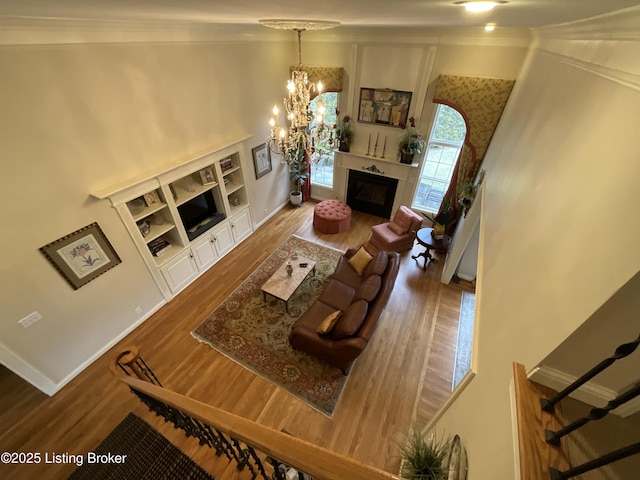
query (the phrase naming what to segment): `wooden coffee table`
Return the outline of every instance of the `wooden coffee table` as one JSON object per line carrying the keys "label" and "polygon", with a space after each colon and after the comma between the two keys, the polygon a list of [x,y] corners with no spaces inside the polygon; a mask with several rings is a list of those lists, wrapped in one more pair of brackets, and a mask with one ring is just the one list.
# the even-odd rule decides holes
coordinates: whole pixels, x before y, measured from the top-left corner
{"label": "wooden coffee table", "polygon": [[[288,301],[296,290],[310,273],[315,274],[316,261],[298,255],[296,260],[290,259],[286,260],[274,273],[261,288],[263,295],[263,301],[266,301],[266,295],[268,294],[284,302],[286,312],[289,313],[288,306]],[[286,267],[289,262],[293,268],[291,276],[287,274]],[[307,267],[299,267],[306,262]]]}

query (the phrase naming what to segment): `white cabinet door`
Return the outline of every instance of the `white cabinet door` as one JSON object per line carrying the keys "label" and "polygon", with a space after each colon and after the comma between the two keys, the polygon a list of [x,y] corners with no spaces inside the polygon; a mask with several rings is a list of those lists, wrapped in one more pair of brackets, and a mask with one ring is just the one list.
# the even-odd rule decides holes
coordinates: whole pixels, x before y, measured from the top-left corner
{"label": "white cabinet door", "polygon": [[196,243],[193,244],[191,248],[193,252],[197,266],[200,271],[203,271],[215,263],[218,258],[215,248],[215,243],[213,235],[206,235]]}
{"label": "white cabinet door", "polygon": [[187,250],[185,253],[178,256],[169,262],[161,268],[162,273],[170,288],[173,293],[176,293],[198,276],[198,269],[191,250]]}
{"label": "white cabinet door", "polygon": [[247,237],[252,231],[252,226],[249,211],[245,209],[245,211],[231,218],[230,222],[232,229],[234,241],[237,243]]}
{"label": "white cabinet door", "polygon": [[234,245],[233,239],[230,226],[228,222],[224,222],[223,224],[217,227],[212,230],[212,236],[214,240],[216,251],[219,256],[222,256],[232,249]]}

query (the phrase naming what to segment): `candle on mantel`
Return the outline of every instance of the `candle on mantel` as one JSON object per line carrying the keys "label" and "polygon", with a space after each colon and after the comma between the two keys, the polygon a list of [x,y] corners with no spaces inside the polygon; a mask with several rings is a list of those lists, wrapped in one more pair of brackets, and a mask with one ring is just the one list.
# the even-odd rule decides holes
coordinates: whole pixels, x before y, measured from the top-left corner
{"label": "candle on mantel", "polygon": [[370,148],[371,134],[369,133],[368,143],[367,152],[368,152]]}
{"label": "candle on mantel", "polygon": [[385,135],[383,146],[383,153],[384,153],[386,146],[386,142],[387,138]]}

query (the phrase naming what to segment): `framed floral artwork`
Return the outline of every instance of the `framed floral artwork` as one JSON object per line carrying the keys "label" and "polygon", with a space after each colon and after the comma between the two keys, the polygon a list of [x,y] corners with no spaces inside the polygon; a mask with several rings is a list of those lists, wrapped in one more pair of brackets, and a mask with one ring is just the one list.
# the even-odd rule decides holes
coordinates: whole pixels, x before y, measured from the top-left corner
{"label": "framed floral artwork", "polygon": [[258,179],[270,172],[272,169],[272,165],[270,155],[269,148],[266,143],[262,144],[252,149],[253,160],[256,179]]}
{"label": "framed floral artwork", "polygon": [[108,270],[119,264],[121,260],[102,231],[97,223],[92,223],[53,242],[39,249],[43,254],[70,285],[76,290],[98,277]]}

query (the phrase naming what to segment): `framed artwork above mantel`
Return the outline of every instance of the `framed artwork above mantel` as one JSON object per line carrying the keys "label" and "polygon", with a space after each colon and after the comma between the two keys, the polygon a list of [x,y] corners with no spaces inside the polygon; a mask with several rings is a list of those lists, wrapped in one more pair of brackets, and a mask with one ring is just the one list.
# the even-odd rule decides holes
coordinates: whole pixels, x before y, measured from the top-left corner
{"label": "framed artwork above mantel", "polygon": [[359,123],[365,123],[388,126],[399,128],[404,128],[407,122],[412,94],[412,92],[388,89],[360,88],[360,97],[358,119]]}

